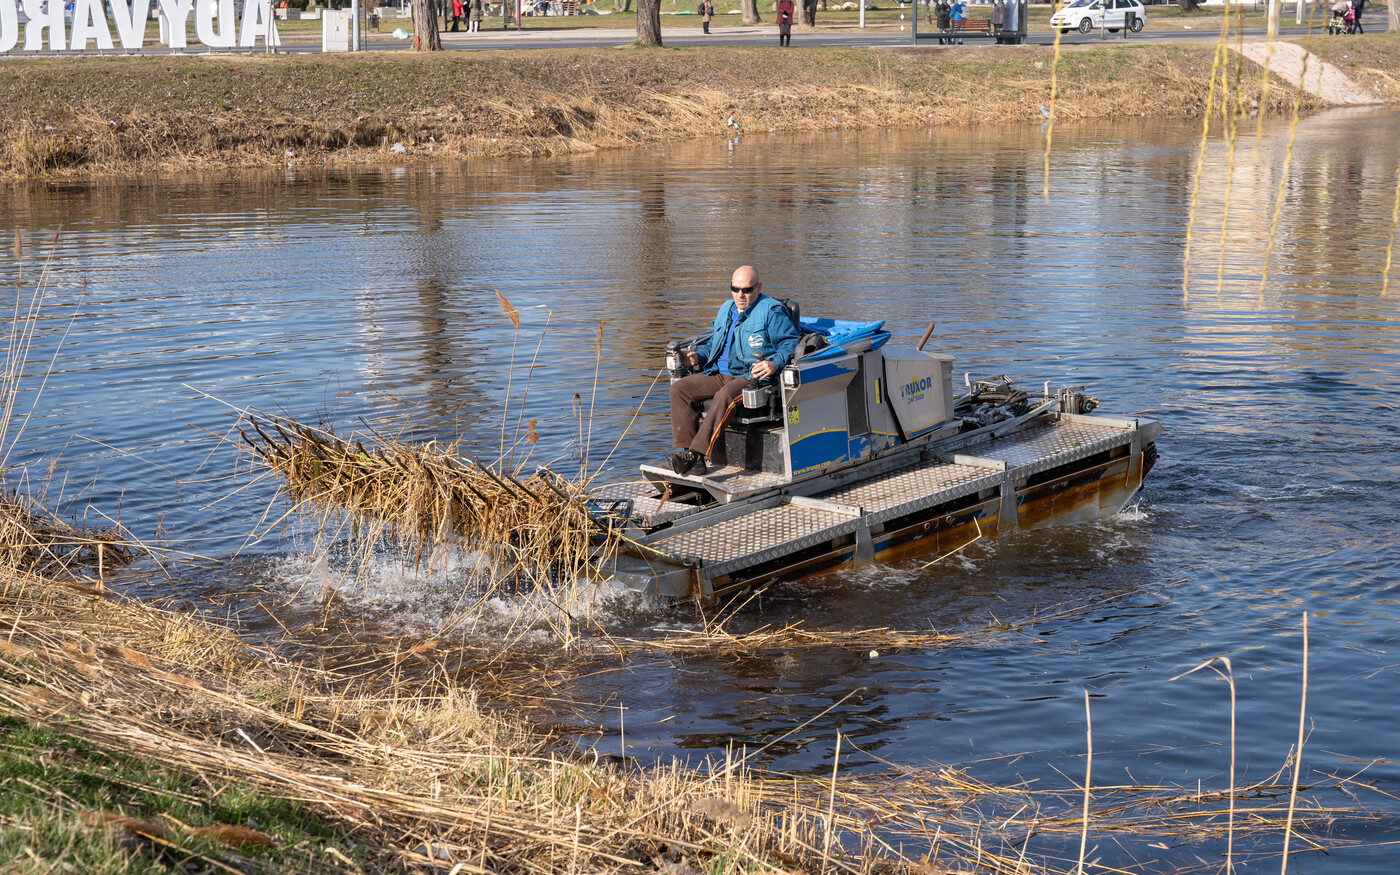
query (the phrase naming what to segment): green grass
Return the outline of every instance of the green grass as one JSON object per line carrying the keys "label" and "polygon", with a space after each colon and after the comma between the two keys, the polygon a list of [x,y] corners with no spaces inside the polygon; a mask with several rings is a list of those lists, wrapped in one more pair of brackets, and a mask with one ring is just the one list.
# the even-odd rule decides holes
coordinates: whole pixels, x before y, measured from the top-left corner
{"label": "green grass", "polygon": [[[366,852],[345,839],[330,822],[291,801],[262,794],[243,783],[220,781],[216,775],[195,779],[170,767],[125,756],[114,756],[62,733],[31,727],[0,717],[0,860],[7,860],[6,873],[74,872],[93,873],[168,873],[192,854],[249,872],[340,872],[335,854],[367,863]],[[246,845],[236,850],[188,833],[181,826],[192,828],[226,825],[252,828],[276,838],[274,846]],[[119,815],[163,826],[172,832],[168,843],[150,841],[122,828],[92,825],[83,818],[85,811]],[[207,872],[208,862],[196,868]]]}

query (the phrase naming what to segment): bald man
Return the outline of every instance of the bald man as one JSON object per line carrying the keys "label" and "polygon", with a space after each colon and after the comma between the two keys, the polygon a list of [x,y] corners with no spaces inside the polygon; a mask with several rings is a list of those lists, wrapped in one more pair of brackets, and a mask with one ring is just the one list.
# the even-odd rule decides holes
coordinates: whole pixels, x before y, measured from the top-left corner
{"label": "bald man", "polygon": [[[663,461],[663,465],[680,474],[708,474],[708,460],[713,435],[723,426],[731,403],[748,387],[770,383],[792,360],[800,336],[786,308],[778,301],[764,295],[756,268],[746,265],[735,270],[731,278],[729,297],[719,308],[713,322],[709,344],[700,363],[704,373],[688,375],[671,384],[670,397],[673,444],[678,450]],[[701,422],[701,404],[709,398],[712,403]]]}

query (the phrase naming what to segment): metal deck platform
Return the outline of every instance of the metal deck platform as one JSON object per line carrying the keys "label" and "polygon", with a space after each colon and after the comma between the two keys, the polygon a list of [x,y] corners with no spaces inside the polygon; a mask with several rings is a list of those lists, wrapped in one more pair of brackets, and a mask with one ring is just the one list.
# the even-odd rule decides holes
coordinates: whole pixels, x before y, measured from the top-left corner
{"label": "metal deck platform", "polygon": [[[824,545],[845,544],[831,551],[857,555],[863,542],[868,547],[890,521],[917,519],[918,513],[959,501],[959,508],[990,502],[998,518],[1008,515],[1012,527],[1017,516],[1017,493],[1033,475],[1082,462],[1089,468],[1092,458],[1126,445],[1136,454],[1162,431],[1156,421],[1089,415],[1056,414],[1029,421],[1008,435],[977,433],[931,444],[891,464],[870,466],[875,473],[855,479],[820,478],[778,489],[781,479],[747,472],[744,486],[762,484],[773,493],[729,507],[698,508],[693,505],[658,502],[656,483],[634,483],[602,490],[595,496],[633,500],[634,514],[652,526],[670,524],[640,539],[645,547],[695,572],[700,586],[760,567],[773,567],[789,556],[810,555]],[[1135,483],[1129,468],[1120,489],[1125,503],[1141,482],[1140,463]],[[722,469],[711,474],[709,479],[739,477]],[[1115,458],[1130,458],[1122,450]]]}

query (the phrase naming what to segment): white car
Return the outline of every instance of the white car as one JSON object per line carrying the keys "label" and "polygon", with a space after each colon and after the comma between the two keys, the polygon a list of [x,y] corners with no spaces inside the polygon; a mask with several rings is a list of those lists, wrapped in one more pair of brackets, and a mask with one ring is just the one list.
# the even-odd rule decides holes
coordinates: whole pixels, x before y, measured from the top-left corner
{"label": "white car", "polygon": [[1145,23],[1145,8],[1139,0],[1077,0],[1052,15],[1051,26],[1065,33],[1077,28],[1080,32],[1086,34],[1103,27],[1111,32],[1117,32],[1123,28],[1129,13],[1133,15],[1128,29],[1135,33],[1140,32]]}

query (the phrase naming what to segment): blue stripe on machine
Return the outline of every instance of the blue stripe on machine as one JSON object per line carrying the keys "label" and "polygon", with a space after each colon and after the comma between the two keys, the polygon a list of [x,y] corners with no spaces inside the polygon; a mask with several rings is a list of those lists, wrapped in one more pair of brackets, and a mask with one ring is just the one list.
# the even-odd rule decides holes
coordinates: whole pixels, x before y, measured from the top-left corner
{"label": "blue stripe on machine", "polygon": [[798,475],[828,464],[848,460],[848,434],[845,429],[815,432],[792,442],[789,449],[793,476]]}
{"label": "blue stripe on machine", "polygon": [[916,431],[908,433],[910,438],[921,435],[948,423],[948,418],[934,423]]}
{"label": "blue stripe on machine", "polygon": [[856,361],[852,360],[843,362],[836,362],[801,368],[801,379],[804,385],[810,383],[850,373],[856,370]]}

